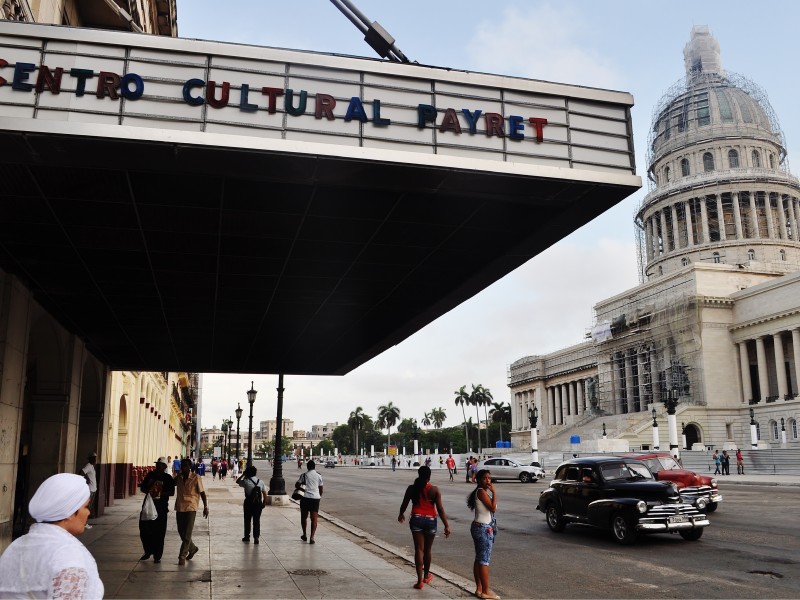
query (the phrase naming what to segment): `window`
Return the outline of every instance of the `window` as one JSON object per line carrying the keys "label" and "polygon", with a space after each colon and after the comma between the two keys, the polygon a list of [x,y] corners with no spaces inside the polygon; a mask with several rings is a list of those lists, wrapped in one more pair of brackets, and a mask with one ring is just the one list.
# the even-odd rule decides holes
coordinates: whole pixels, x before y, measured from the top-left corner
{"label": "window", "polygon": [[703,156],[703,164],[705,172],[710,172],[714,171],[714,160],[713,156],[710,152],[706,152]]}
{"label": "window", "polygon": [[690,174],[689,160],[687,158],[683,158],[681,161],[681,173],[683,177],[689,176]]}
{"label": "window", "polygon": [[752,166],[755,168],[760,168],[761,166],[760,154],[757,150],[753,150],[751,155],[752,159]]}
{"label": "window", "polygon": [[731,149],[728,153],[729,168],[733,169],[739,167],[739,156],[737,150]]}
{"label": "window", "polygon": [[658,270],[658,274],[659,276],[663,275],[663,266],[659,265]]}
{"label": "window", "polygon": [[771,152],[769,155],[769,164],[771,169],[775,169],[774,156]]}
{"label": "window", "polygon": [[665,182],[669,182],[671,179],[671,172],[669,167],[666,167],[664,171],[665,181]]}
{"label": "window", "polygon": [[773,421],[770,422],[770,425],[772,433],[772,439],[775,440],[779,439],[779,435],[778,426],[777,422],[773,420]]}
{"label": "window", "polygon": [[726,95],[722,89],[715,89],[715,94],[717,98],[720,115],[723,122],[733,122],[733,114],[731,106]]}
{"label": "window", "polygon": [[781,249],[780,252],[780,260],[785,262],[786,260],[786,254],[785,250]]}
{"label": "window", "polygon": [[749,249],[747,254],[748,258],[748,260],[755,260],[755,253],[753,249]]}
{"label": "window", "polygon": [[719,263],[721,262],[720,255],[718,252],[714,252],[712,256],[714,264],[715,263]]}
{"label": "window", "polygon": [[697,94],[696,107],[696,115],[699,126],[710,125],[710,117],[708,93]]}
{"label": "window", "polygon": [[683,257],[681,260],[681,262],[682,266],[686,266],[689,264],[689,260],[687,257]]}
{"label": "window", "polygon": [[757,440],[761,440],[761,436],[760,425],[757,421],[756,424],[756,438]]}
{"label": "window", "polygon": [[797,421],[793,419],[791,419],[789,423],[792,437],[794,440],[798,439],[798,432]]}

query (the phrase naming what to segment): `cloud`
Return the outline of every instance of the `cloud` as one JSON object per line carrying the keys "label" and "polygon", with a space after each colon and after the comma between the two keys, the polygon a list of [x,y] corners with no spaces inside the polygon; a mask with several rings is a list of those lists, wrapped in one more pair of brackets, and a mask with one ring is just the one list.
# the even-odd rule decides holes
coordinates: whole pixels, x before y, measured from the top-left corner
{"label": "cloud", "polygon": [[569,83],[613,89],[618,89],[626,79],[610,60],[604,58],[594,46],[590,45],[593,38],[591,26],[580,12],[571,8],[559,8],[538,2],[533,6],[506,8],[499,19],[482,21],[469,45],[472,64],[480,71],[496,72],[536,79]]}

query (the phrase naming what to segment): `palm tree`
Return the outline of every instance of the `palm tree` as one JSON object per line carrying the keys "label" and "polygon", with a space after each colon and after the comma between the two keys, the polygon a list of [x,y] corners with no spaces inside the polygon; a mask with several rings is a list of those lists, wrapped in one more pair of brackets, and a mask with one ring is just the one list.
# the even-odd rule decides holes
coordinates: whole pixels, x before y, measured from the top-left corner
{"label": "palm tree", "polygon": [[489,448],[489,433],[488,429],[489,423],[488,406],[492,404],[493,398],[489,388],[485,388],[479,384],[479,386],[481,389],[481,403],[484,408],[485,415],[486,431],[486,447]]}
{"label": "palm tree", "polygon": [[378,419],[377,423],[380,428],[387,428],[387,450],[389,445],[391,445],[390,438],[391,428],[397,423],[400,418],[400,409],[390,402],[386,405],[378,407]]}
{"label": "palm tree", "polygon": [[347,423],[352,429],[354,433],[356,454],[360,454],[360,450],[358,433],[362,428],[364,424],[364,416],[363,408],[359,406],[355,410],[351,412]]}
{"label": "palm tree", "polygon": [[465,385],[458,390],[454,392],[456,396],[455,400],[455,404],[462,406],[462,412],[464,420],[465,432],[466,444],[468,453],[470,449],[469,432],[467,424],[467,419],[465,414],[464,405],[469,403],[469,394],[465,390]]}
{"label": "palm tree", "polygon": [[433,424],[436,429],[440,429],[446,419],[446,415],[445,411],[441,406],[432,410],[430,414],[433,421]]}
{"label": "palm tree", "polygon": [[503,441],[502,423],[511,423],[511,408],[510,403],[501,403],[493,403],[493,408],[489,413],[490,416],[493,422],[499,423],[500,429],[500,441]]}
{"label": "palm tree", "polygon": [[422,421],[423,426],[429,427],[432,423],[432,415],[429,413],[424,413]]}
{"label": "palm tree", "polygon": [[471,405],[476,407],[476,421],[478,428],[478,453],[481,453],[480,423],[479,408],[484,402],[483,388],[481,384],[476,385],[471,383],[472,391],[469,396],[468,403]]}

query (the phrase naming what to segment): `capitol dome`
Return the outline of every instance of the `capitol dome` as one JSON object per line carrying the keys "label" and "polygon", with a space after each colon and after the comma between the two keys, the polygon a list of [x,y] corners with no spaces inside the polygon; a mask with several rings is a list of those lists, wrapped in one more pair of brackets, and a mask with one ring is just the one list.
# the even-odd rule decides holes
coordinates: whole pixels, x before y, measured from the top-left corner
{"label": "capitol dome", "polygon": [[789,173],[784,136],[764,91],[746,77],[722,70],[719,45],[707,27],[695,27],[684,50],[685,76],[669,89],[655,108],[648,144],[647,166],[649,191],[636,215],[639,236],[641,276],[645,280],[700,262],[735,264],[741,268],[749,266],[782,273],[800,270],[800,238],[798,234],[800,186],[797,179]]}

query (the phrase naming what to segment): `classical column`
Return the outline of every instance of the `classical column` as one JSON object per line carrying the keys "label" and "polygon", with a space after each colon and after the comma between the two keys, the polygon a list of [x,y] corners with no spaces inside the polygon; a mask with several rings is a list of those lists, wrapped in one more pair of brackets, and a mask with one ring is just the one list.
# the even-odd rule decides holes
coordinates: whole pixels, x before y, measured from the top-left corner
{"label": "classical column", "polygon": [[687,231],[687,247],[694,247],[694,227],[691,208],[691,202],[687,200],[684,204],[685,220],[685,224]]}
{"label": "classical column", "polygon": [[583,388],[584,380],[580,379],[576,381],[576,392],[577,410],[577,414],[583,415],[585,411],[584,400]]}
{"label": "classical column", "polygon": [[556,414],[555,395],[554,389],[552,386],[546,388],[547,392],[549,415],[549,421],[552,426],[557,424]]}
{"label": "classical column", "polygon": [[790,197],[789,200],[790,201],[791,213],[793,215],[793,219],[795,235],[794,240],[796,241],[800,241],[800,231],[797,230],[797,227],[800,227],[800,204],[798,203],[798,199],[794,197]]}
{"label": "classical column", "polygon": [[764,336],[760,336],[756,338],[757,364],[759,379],[760,400],[764,402],[769,395],[769,387],[764,340]]}
{"label": "classical column", "polygon": [[716,194],[716,198],[717,220],[718,224],[719,236],[721,241],[725,241],[726,239],[725,223],[724,216],[722,201],[722,194]]}
{"label": "classical column", "polygon": [[663,209],[660,212],[661,233],[662,241],[662,254],[665,255],[669,252],[668,234],[668,230],[666,220],[666,215]]}
{"label": "classical column", "polygon": [[670,205],[672,221],[672,228],[673,250],[676,250],[680,248],[680,238],[678,226],[679,223],[677,213],[677,208],[675,204]]}
{"label": "classical column", "polygon": [[774,352],[778,386],[778,391],[779,399],[782,400],[788,395],[788,388],[786,374],[785,362],[782,337],[780,332],[773,334]]}
{"label": "classical column", "polygon": [[[657,352],[654,344],[649,347],[650,371],[650,402],[652,403],[656,401],[656,382],[658,381],[657,364]],[[642,410],[646,410],[646,405]]]}
{"label": "classical column", "polygon": [[795,384],[793,387],[793,392],[796,396],[800,391],[800,329],[796,328],[791,330],[793,351],[793,359],[795,370]]}
{"label": "classical column", "polygon": [[642,348],[637,353],[637,365],[639,377],[638,376],[639,399],[639,405],[638,410],[641,411],[646,409],[646,394],[645,371],[646,365],[645,354],[648,350],[646,348]]}
{"label": "classical column", "polygon": [[709,229],[707,209],[707,199],[705,195],[700,198],[701,208],[701,221],[703,240],[702,244],[707,244],[710,242]]}
{"label": "classical column", "polygon": [[567,385],[569,400],[570,410],[568,411],[572,416],[577,415],[577,404],[575,388],[575,382],[569,382]]}
{"label": "classical column", "polygon": [[758,221],[758,216],[756,202],[756,194],[752,190],[749,194],[750,206],[752,222],[753,234],[754,232],[753,238],[757,239],[760,238],[760,229]]}
{"label": "classical column", "polygon": [[734,212],[734,217],[736,236],[737,239],[744,239],[743,229],[742,225],[741,212],[739,201],[739,196],[738,192],[732,192],[731,196]]}
{"label": "classical column", "polygon": [[752,395],[752,384],[750,374],[750,365],[747,347],[747,342],[743,341],[738,343],[741,373],[742,397],[743,403],[747,404],[751,400],[750,396]]}
{"label": "classical column", "polygon": [[765,211],[767,223],[767,233],[769,239],[773,239],[777,237],[774,226],[774,221],[772,212],[771,201],[771,197],[769,192],[764,192],[764,201]]}
{"label": "classical column", "polygon": [[562,399],[561,386],[557,384],[554,388],[555,397],[556,415],[556,424],[562,425],[564,421],[563,418],[563,406]]}
{"label": "classical column", "polygon": [[622,352],[622,359],[624,362],[625,384],[626,390],[626,397],[627,411],[628,413],[633,412],[634,388],[633,374],[631,357],[629,351]]}
{"label": "classical column", "polygon": [[786,214],[784,210],[783,203],[783,199],[780,194],[776,194],[777,209],[779,221],[779,228],[781,239],[788,239],[788,236],[786,224],[787,219]]}
{"label": "classical column", "polygon": [[653,258],[653,227],[652,220],[648,218],[645,223],[645,244],[647,259],[649,263]]}
{"label": "classical column", "polygon": [[788,214],[792,233],[790,237],[794,242],[800,240],[798,236],[797,225],[797,218],[794,205],[794,200],[791,196],[787,196],[786,198]]}

